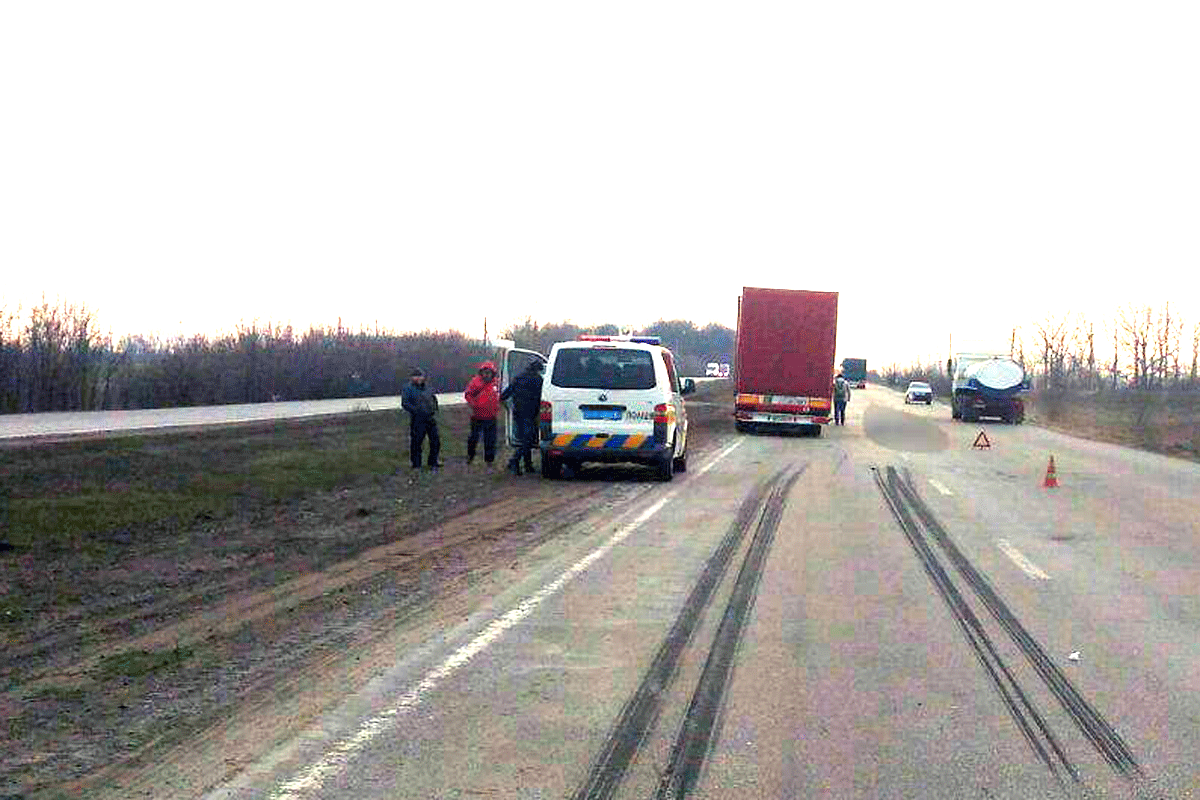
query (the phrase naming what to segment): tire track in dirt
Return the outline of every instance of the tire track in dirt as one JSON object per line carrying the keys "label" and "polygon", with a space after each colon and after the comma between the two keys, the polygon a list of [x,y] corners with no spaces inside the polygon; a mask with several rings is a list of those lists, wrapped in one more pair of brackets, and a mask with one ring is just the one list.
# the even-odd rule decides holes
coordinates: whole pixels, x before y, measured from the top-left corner
{"label": "tire track in dirt", "polygon": [[[371,573],[354,587],[435,570],[439,561],[455,561],[455,576],[405,594],[399,603],[381,600],[382,610],[332,621],[328,611],[317,607],[300,614],[280,613],[276,621],[269,613],[244,626],[253,638],[277,625],[286,641],[274,643],[281,654],[254,661],[260,668],[240,684],[241,696],[190,720],[186,730],[167,730],[104,767],[59,787],[88,797],[191,797],[251,762],[263,748],[285,740],[296,727],[314,718],[339,698],[347,686],[360,686],[394,662],[397,654],[411,648],[473,612],[481,596],[468,590],[472,575],[484,574],[577,525],[581,520],[627,502],[649,486],[633,484],[566,484],[535,505],[527,500],[514,523],[515,510],[473,526],[480,516],[474,514],[428,532],[454,528],[456,535],[421,554],[408,556],[381,547],[354,560],[365,562],[355,575]],[[344,585],[351,571],[343,568],[333,580]],[[309,599],[308,605],[319,606],[327,593]],[[296,622],[307,623],[309,630],[295,631]],[[396,545],[413,543],[414,536]],[[285,602],[284,612],[295,607]]]}
{"label": "tire track in dirt", "polygon": [[380,573],[399,569],[414,562],[470,543],[564,506],[588,501],[617,487],[591,484],[566,485],[547,498],[512,497],[412,536],[372,548],[355,557],[323,570],[303,575],[268,589],[232,597],[211,608],[145,634],[102,647],[68,666],[24,682],[23,691],[35,691],[64,678],[80,678],[95,670],[103,660],[120,653],[141,650],[153,651],[196,644],[210,638],[227,635],[247,625],[281,613],[304,603],[369,579]]}

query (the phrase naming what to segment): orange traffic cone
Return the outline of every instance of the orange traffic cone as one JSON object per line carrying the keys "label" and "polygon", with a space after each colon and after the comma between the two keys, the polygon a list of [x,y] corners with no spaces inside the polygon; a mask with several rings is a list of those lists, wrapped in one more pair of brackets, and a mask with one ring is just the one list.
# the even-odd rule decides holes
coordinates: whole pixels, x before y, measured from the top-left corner
{"label": "orange traffic cone", "polygon": [[1049,461],[1043,485],[1044,488],[1058,488],[1059,486],[1056,473],[1054,458],[1051,454]]}

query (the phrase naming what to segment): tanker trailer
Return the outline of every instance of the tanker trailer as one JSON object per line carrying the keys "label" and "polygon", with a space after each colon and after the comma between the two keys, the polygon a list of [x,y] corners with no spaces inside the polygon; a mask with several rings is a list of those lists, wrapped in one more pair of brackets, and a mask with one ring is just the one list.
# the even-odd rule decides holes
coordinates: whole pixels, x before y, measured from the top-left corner
{"label": "tanker trailer", "polygon": [[952,417],[970,422],[986,417],[997,417],[1013,425],[1024,421],[1024,408],[1023,393],[1028,387],[1025,372],[1021,365],[1006,355],[969,353],[959,353],[955,355],[953,375]]}

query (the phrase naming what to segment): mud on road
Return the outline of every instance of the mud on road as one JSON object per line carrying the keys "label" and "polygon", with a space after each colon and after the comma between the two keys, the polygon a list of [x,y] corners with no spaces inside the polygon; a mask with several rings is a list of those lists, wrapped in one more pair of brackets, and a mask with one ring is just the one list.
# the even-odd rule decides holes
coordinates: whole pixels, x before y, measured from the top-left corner
{"label": "mud on road", "polygon": [[[66,539],[31,540],[0,554],[0,635],[4,644],[0,661],[0,794],[34,797],[193,797],[278,743],[395,660],[396,654],[470,614],[507,585],[534,548],[567,532],[586,515],[621,503],[651,480],[649,470],[621,466],[588,468],[576,479],[554,482],[508,475],[497,465],[465,465],[465,412],[454,408],[443,414],[445,468],[437,472],[400,470],[342,476],[333,487],[262,497],[249,486],[226,513],[189,515],[186,522],[153,520]],[[254,445],[260,455],[310,437],[358,448],[354,431],[388,440],[374,445],[393,452],[367,465],[400,464],[401,426],[394,411],[358,415],[340,440],[339,421],[326,419],[223,432],[154,435],[124,447],[206,449],[211,437],[261,437]],[[698,402],[689,405],[693,456],[709,450],[732,429],[725,386],[705,386]],[[69,471],[97,468],[79,456],[79,442],[35,445],[24,456],[63,472],[63,486],[80,482]]]}

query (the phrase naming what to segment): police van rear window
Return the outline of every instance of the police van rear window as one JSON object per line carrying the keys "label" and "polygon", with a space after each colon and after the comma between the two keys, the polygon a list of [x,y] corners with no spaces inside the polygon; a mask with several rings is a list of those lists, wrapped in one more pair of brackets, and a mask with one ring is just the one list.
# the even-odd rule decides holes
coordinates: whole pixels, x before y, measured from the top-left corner
{"label": "police van rear window", "polygon": [[650,351],[613,348],[563,348],[558,351],[550,381],[554,386],[565,388],[621,389],[653,389],[657,383]]}

